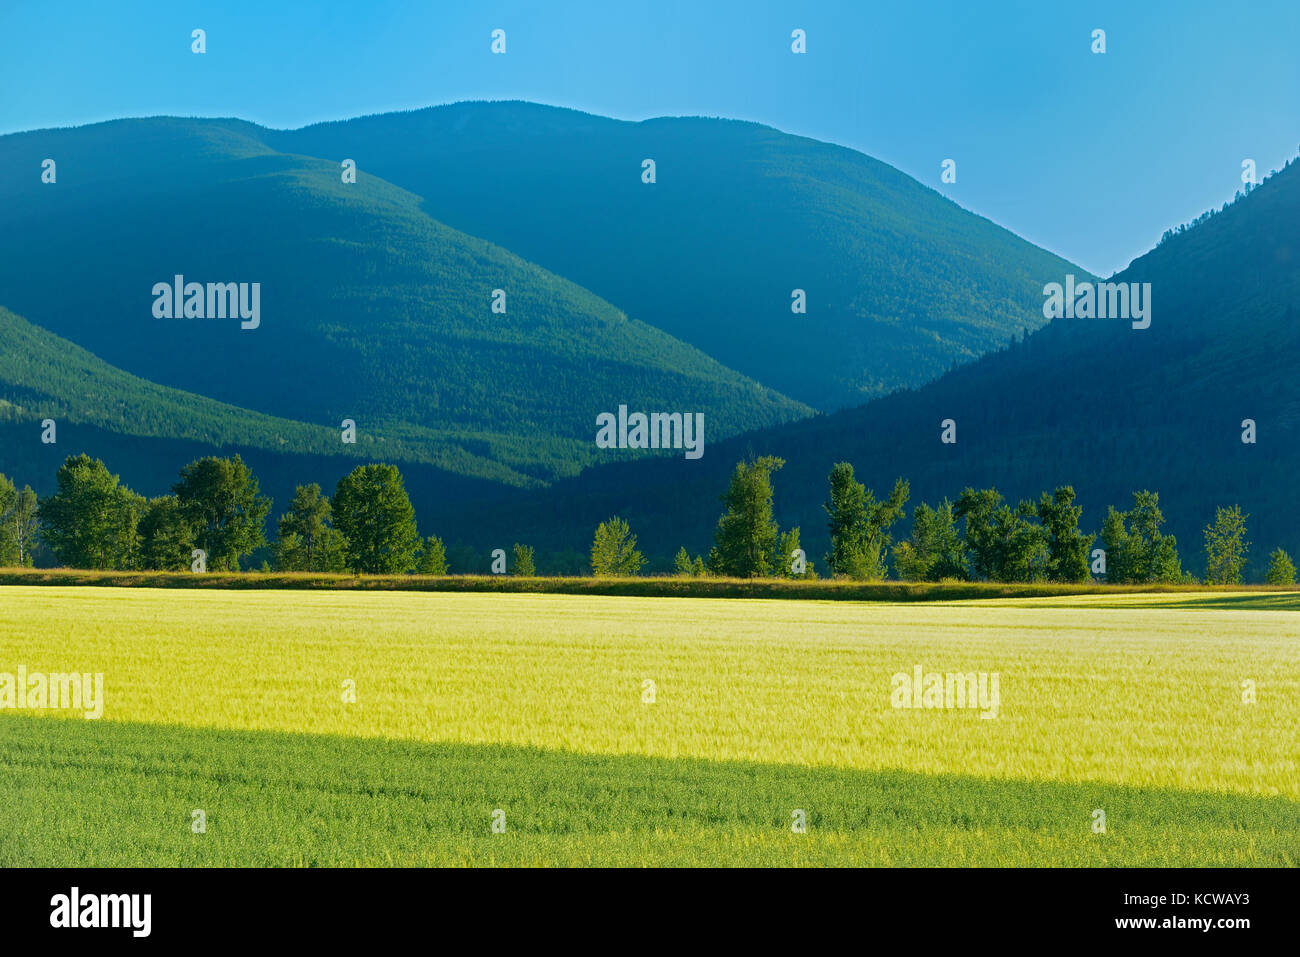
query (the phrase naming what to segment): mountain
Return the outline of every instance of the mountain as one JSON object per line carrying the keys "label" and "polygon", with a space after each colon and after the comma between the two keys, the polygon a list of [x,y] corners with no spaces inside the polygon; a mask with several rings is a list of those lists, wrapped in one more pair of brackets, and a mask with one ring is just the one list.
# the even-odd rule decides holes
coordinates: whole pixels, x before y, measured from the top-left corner
{"label": "mountain", "polygon": [[450,471],[477,474],[505,484],[518,477],[496,462],[452,448],[429,451],[401,440],[361,433],[354,444],[343,444],[340,429],[270,416],[144,380],[107,364],[87,351],[0,307],[0,420],[9,425],[27,423],[28,434],[35,439],[41,429],[32,425],[53,418],[57,433],[69,438],[70,430],[91,429],[141,439],[179,440],[216,448],[235,446],[283,453],[389,459],[435,465]]}
{"label": "mountain", "polygon": [[[357,161],[358,168],[418,194],[431,217],[510,250],[593,291],[629,314],[692,344],[729,367],[816,408],[835,409],[929,381],[956,363],[969,361],[1042,324],[1042,285],[1079,269],[954,203],[899,171],[860,152],[747,122],[700,118],[663,118],[630,123],[526,102],[474,102],[328,123],[262,136],[281,151]],[[792,314],[792,290],[806,291],[807,314]],[[655,160],[656,183],[642,183],[643,159]]]}
{"label": "mountain", "polygon": [[[0,307],[0,470],[43,495],[54,492],[56,471],[68,455],[84,452],[105,461],[128,484],[144,494],[157,495],[169,489],[182,465],[202,456],[239,454],[252,465],[264,491],[281,506],[289,501],[297,484],[316,481],[331,490],[339,478],[361,462],[383,459],[402,461],[408,489],[424,502],[478,496],[513,479],[507,468],[489,459],[476,459],[454,449],[432,457],[399,441],[361,433],[354,444],[343,444],[338,429],[264,415],[144,380],[111,366],[91,354]],[[54,442],[42,442],[47,418],[55,423]]]}
{"label": "mountain", "polygon": [[[883,495],[899,475],[911,480],[912,504],[956,497],[965,486],[996,486],[1012,501],[1069,483],[1079,492],[1084,527],[1099,530],[1107,505],[1130,508],[1133,490],[1154,489],[1188,568],[1204,571],[1202,528],[1213,520],[1215,507],[1239,504],[1250,516],[1252,574],[1259,578],[1268,552],[1278,546],[1300,554],[1300,512],[1293,487],[1300,470],[1300,323],[1300,163],[1293,162],[1238,201],[1166,240],[1111,280],[1151,284],[1151,325],[1144,330],[1115,319],[1057,319],[1020,342],[952,371],[921,389],[903,391],[856,408],[715,443],[700,461],[631,462],[595,468],[542,492],[479,503],[472,526],[453,515],[435,513],[433,519],[452,538],[484,545],[507,534],[547,550],[580,550],[597,522],[617,513],[630,522],[643,547],[663,564],[681,543],[697,553],[706,550],[721,507],[718,501],[735,461],[750,454],[782,455],[788,463],[775,477],[777,515],[783,526],[800,525],[809,557],[820,564],[828,543],[823,511],[829,469],[837,460],[854,463],[860,479]],[[957,444],[940,443],[941,421],[956,420]],[[1257,443],[1242,443],[1245,419],[1256,423]]]}
{"label": "mountain", "polygon": [[[353,418],[361,435],[402,451],[404,461],[446,464],[468,476],[524,486],[543,484],[597,460],[595,416],[619,407],[705,412],[710,439],[805,416],[810,410],[618,309],[588,291],[501,248],[435,221],[423,208],[421,198],[362,171],[354,185],[342,182],[339,161],[278,152],[264,141],[268,131],[241,121],[155,118],[0,136],[0,168],[31,173],[0,178],[7,228],[0,236],[0,303],[113,365],[143,379],[261,414],[337,428],[342,419]],[[237,318],[158,318],[155,286],[170,287],[176,274],[198,283],[239,283],[259,283],[260,309],[249,329]],[[41,182],[42,161],[57,162],[55,183]],[[492,311],[493,290],[504,290],[505,314]]]}

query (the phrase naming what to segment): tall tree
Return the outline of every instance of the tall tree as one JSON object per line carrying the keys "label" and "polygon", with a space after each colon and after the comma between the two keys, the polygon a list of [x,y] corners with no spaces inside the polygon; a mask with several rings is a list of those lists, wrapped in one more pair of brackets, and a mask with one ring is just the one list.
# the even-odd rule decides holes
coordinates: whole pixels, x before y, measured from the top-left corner
{"label": "tall tree", "polygon": [[1238,504],[1229,508],[1217,507],[1214,522],[1204,529],[1207,563],[1206,584],[1240,584],[1250,543],[1246,539],[1248,516],[1243,515]]}
{"label": "tall tree", "polygon": [[832,550],[826,556],[826,563],[833,574],[861,577],[865,569],[867,510],[865,484],[856,481],[853,465],[844,461],[833,465],[828,477],[830,489],[828,499],[822,506],[827,515]]}
{"label": "tall tree", "polygon": [[119,477],[110,473],[102,461],[82,454],[67,458],[56,474],[57,491],[39,503],[41,522],[41,536],[60,562],[68,567],[98,569],[125,569],[133,567],[136,560],[138,525],[144,503],[143,498],[119,483]]}
{"label": "tall tree", "polygon": [[277,571],[342,572],[347,567],[344,553],[345,545],[343,536],[331,523],[332,508],[329,499],[323,495],[317,483],[297,487],[288,511],[277,522],[277,540],[274,550]]}
{"label": "tall tree", "polygon": [[727,492],[722,498],[725,508],[715,531],[715,543],[710,552],[707,564],[709,571],[715,574],[738,577],[766,576],[772,573],[779,528],[773,518],[773,492],[770,475],[784,466],[784,459],[765,455],[752,461],[737,463]]}
{"label": "tall tree", "polygon": [[1119,511],[1111,505],[1103,522],[1100,536],[1105,559],[1105,575],[1107,583],[1133,583],[1135,571],[1130,565],[1130,559],[1132,548],[1126,522],[1126,513]]}
{"label": "tall tree", "polygon": [[825,559],[832,572],[857,579],[882,580],[887,572],[887,555],[892,543],[891,528],[903,514],[910,491],[907,481],[898,479],[888,499],[877,501],[874,492],[857,481],[852,464],[842,462],[834,465],[829,475],[830,495],[823,508],[827,514],[832,549]]}
{"label": "tall tree", "polygon": [[233,458],[207,457],[188,464],[181,470],[179,480],[172,488],[181,513],[194,528],[196,544],[207,554],[207,567],[212,570],[238,571],[240,559],[265,544],[264,521],[271,507],[271,500],[259,494],[259,482],[237,453]]}
{"label": "tall tree", "polygon": [[965,580],[968,576],[961,538],[956,526],[952,503],[945,498],[937,508],[932,508],[923,502],[914,509],[912,530],[909,538],[896,546],[894,550],[895,565],[901,578],[912,581],[940,581],[944,579]]}
{"label": "tall tree", "polygon": [[1129,512],[1130,530],[1130,545],[1136,544],[1136,569],[1143,582],[1176,582],[1182,578],[1182,571],[1175,538],[1162,533],[1164,517],[1158,503],[1158,492],[1142,491],[1134,495],[1134,508]]}
{"label": "tall tree", "polygon": [[143,510],[139,526],[140,546],[139,566],[143,568],[170,571],[185,571],[190,568],[195,540],[195,529],[192,523],[181,510],[178,498],[168,495],[149,500]]}
{"label": "tall tree", "polygon": [[910,495],[910,486],[906,480],[898,478],[887,500],[876,501],[873,491],[868,488],[866,502],[866,532],[863,543],[863,555],[865,559],[864,576],[867,580],[881,580],[887,576],[887,557],[893,542],[891,531],[893,526],[905,513],[905,507]]}
{"label": "tall tree", "polygon": [[3,523],[13,545],[16,564],[23,567],[30,567],[33,563],[33,553],[38,539],[39,523],[39,508],[37,494],[26,484],[17,494],[13,504],[3,518]]}
{"label": "tall tree", "polygon": [[416,525],[415,513],[407,494],[401,474],[395,466],[384,464],[371,464],[358,467],[339,481],[332,503],[334,523],[346,539],[345,552],[348,567],[359,573],[384,574],[400,574],[413,569],[420,539]]}
{"label": "tall tree", "polygon": [[1158,493],[1143,490],[1134,494],[1134,508],[1122,513],[1111,506],[1102,527],[1102,543],[1106,554],[1107,582],[1139,584],[1180,581],[1183,576],[1175,537],[1162,534],[1164,517],[1158,503]]}
{"label": "tall tree", "polygon": [[1002,496],[996,489],[990,488],[977,491],[968,486],[962,492],[954,506],[954,517],[964,521],[964,542],[975,578],[994,580],[1002,567],[1001,544],[994,530],[994,515],[1004,506]]}
{"label": "tall tree", "polygon": [[13,482],[0,472],[0,567],[7,567],[20,564],[18,560],[18,548],[15,536],[7,520],[9,513],[17,504],[18,493]]}
{"label": "tall tree", "polygon": [[1074,505],[1075,493],[1071,485],[1056,488],[1053,494],[1042,493],[1038,506],[1037,515],[1047,536],[1047,578],[1059,582],[1086,582],[1090,576],[1088,563],[1089,551],[1095,536],[1082,533],[1078,523],[1083,509]]}
{"label": "tall tree", "polygon": [[954,505],[954,516],[965,520],[965,542],[975,576],[993,581],[1012,582],[1029,582],[1041,580],[1047,576],[1049,550],[1047,534],[1043,527],[1032,520],[1037,517],[1037,509],[1031,502],[1022,501],[1014,508],[1004,503],[1000,492],[991,488],[978,491],[967,487]]}
{"label": "tall tree", "polygon": [[597,527],[592,545],[590,558],[593,575],[599,577],[632,576],[638,574],[645,562],[644,557],[636,548],[636,536],[631,533],[629,523],[615,516]]}

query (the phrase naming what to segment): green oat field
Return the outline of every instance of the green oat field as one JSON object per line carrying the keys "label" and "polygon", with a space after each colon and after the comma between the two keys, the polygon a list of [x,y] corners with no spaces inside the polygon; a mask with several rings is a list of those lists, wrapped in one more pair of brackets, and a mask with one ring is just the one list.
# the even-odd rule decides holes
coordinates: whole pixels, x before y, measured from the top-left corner
{"label": "green oat field", "polygon": [[[66,710],[0,709],[0,865],[694,865],[1295,866],[1300,860],[1300,597],[1294,593],[1091,594],[1063,597],[915,603],[406,592],[169,589],[19,585],[0,588],[0,672],[103,672],[105,713],[96,721]],[[904,709],[891,706],[891,677],[924,671],[999,673],[1000,705],[994,720],[975,709]],[[1244,681],[1254,681],[1255,702],[1243,702]],[[1106,833],[1093,832],[1098,810],[1105,812]]]}

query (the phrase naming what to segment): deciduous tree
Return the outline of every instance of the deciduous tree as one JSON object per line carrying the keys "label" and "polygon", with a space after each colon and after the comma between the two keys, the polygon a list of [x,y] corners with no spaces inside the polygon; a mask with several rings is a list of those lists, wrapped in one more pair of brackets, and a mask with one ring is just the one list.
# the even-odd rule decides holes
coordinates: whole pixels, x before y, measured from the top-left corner
{"label": "deciduous tree", "polygon": [[128,569],[134,567],[137,555],[138,524],[144,504],[143,498],[121,484],[118,477],[110,473],[102,461],[83,454],[67,458],[56,474],[57,492],[40,502],[41,536],[59,561],[68,567],[98,569]]}
{"label": "deciduous tree", "polygon": [[339,480],[332,502],[333,521],[345,539],[344,551],[348,567],[359,573],[382,574],[400,574],[413,569],[420,540],[414,512],[401,475],[395,466],[384,464],[361,465]]}
{"label": "deciduous tree", "polygon": [[206,457],[186,465],[181,471],[179,481],[172,487],[181,513],[194,529],[196,545],[206,552],[208,569],[238,571],[240,559],[265,544],[264,522],[272,504],[270,499],[260,495],[258,481],[237,453],[233,458]]}
{"label": "deciduous tree", "polygon": [[1277,548],[1271,553],[1265,580],[1268,585],[1293,585],[1296,581],[1296,567],[1288,553],[1281,548]]}
{"label": "deciduous tree", "polygon": [[773,492],[770,475],[784,466],[784,460],[769,455],[750,461],[737,463],[727,491],[722,498],[725,508],[715,531],[714,543],[707,562],[708,570],[714,574],[738,577],[766,576],[772,574],[779,529],[773,518]]}
{"label": "deciduous tree", "polygon": [[1206,584],[1240,584],[1250,543],[1246,539],[1248,517],[1242,513],[1238,504],[1227,508],[1217,507],[1214,522],[1204,529],[1207,564]]}
{"label": "deciduous tree", "polygon": [[645,559],[641,552],[636,550],[636,536],[632,534],[627,522],[617,516],[601,523],[596,530],[591,550],[591,567],[593,574],[598,577],[629,576],[636,575],[644,565]]}

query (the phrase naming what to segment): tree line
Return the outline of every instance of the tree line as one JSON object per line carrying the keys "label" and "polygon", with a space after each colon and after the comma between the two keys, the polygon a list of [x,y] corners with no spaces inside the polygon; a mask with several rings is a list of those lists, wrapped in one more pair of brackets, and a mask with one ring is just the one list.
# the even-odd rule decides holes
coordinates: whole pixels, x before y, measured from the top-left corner
{"label": "tree line", "polygon": [[[32,549],[38,537],[64,566],[92,569],[185,571],[190,570],[236,571],[253,552],[268,545],[264,531],[272,500],[260,494],[259,482],[238,454],[230,458],[207,457],[185,465],[168,495],[147,499],[129,488],[100,461],[83,454],[68,457],[56,473],[56,492],[39,500],[28,486],[19,494],[10,480],[0,474],[0,565],[32,565]],[[390,464],[361,465],[339,480],[331,499],[315,483],[297,488],[288,510],[277,521],[277,539],[270,548],[276,570],[285,571],[446,574],[445,549],[437,536],[421,538],[400,471]]]}
{"label": "tree line", "polygon": [[[1071,486],[1062,486],[1034,501],[1006,502],[996,489],[965,488],[955,501],[915,505],[909,537],[895,543],[892,529],[905,515],[911,489],[901,477],[886,497],[879,498],[856,479],[852,464],[836,463],[830,471],[828,497],[824,504],[831,546],[823,561],[832,575],[866,581],[884,580],[891,573],[908,581],[1085,582],[1097,577],[1116,584],[1191,583],[1198,581],[1182,568],[1176,538],[1163,533],[1164,517],[1155,491],[1135,491],[1133,506],[1124,512],[1110,506],[1098,533],[1084,531],[1079,524],[1082,513]],[[769,456],[738,463],[722,500],[724,507],[709,555],[692,559],[684,547],[676,554],[675,569],[681,575],[711,574],[738,577],[816,577],[816,570],[799,547],[799,527],[782,532],[774,518],[772,475],[784,466],[783,459]],[[1213,522],[1205,527],[1206,584],[1240,584],[1249,548],[1246,515],[1235,505],[1217,508]],[[1271,554],[1266,579],[1269,584],[1294,584],[1297,572],[1289,555],[1279,547]]]}
{"label": "tree line", "polygon": [[[240,456],[202,458],[183,467],[169,494],[148,499],[131,490],[98,459],[70,455],[56,473],[56,491],[43,499],[0,474],[0,566],[30,566],[39,540],[63,566],[88,569],[237,571],[256,550],[270,547],[264,570],[439,575],[448,574],[447,549],[436,535],[421,536],[401,472],[389,464],[362,464],[340,479],[330,497],[316,483],[298,486],[286,512],[276,522],[277,540],[268,544],[264,529],[273,504]],[[1130,510],[1109,509],[1098,532],[1083,531],[1073,488],[1063,485],[1033,501],[1006,502],[998,490],[965,488],[955,500],[914,506],[909,536],[896,542],[893,529],[907,515],[910,487],[901,477],[883,499],[857,480],[851,463],[836,463],[829,472],[825,511],[831,546],[821,561],[832,576],[876,582],[892,576],[908,581],[1085,582],[1097,578],[1128,584],[1196,582],[1183,568],[1175,538],[1162,532],[1164,517],[1155,491],[1135,491]],[[779,457],[765,456],[737,463],[722,499],[723,507],[707,557],[678,550],[673,570],[683,576],[816,578],[819,573],[800,547],[800,528],[780,529],[775,519],[773,475],[786,464]],[[1249,546],[1246,515],[1236,505],[1219,508],[1204,532],[1208,584],[1240,584]],[[590,551],[590,569],[597,576],[636,576],[647,564],[628,523],[617,515],[597,526]],[[534,549],[516,542],[508,561],[503,549],[494,554],[493,572],[535,575]],[[1297,568],[1280,547],[1271,554],[1265,581],[1271,584],[1294,584]]]}

